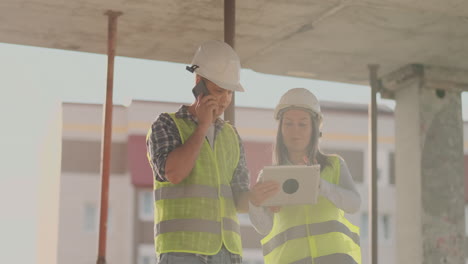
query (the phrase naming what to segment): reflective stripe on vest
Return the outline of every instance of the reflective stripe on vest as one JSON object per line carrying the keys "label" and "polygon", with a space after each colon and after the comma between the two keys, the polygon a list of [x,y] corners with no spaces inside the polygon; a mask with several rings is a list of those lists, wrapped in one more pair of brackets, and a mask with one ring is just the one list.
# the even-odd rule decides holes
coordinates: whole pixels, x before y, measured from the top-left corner
{"label": "reflective stripe on vest", "polygon": [[220,185],[220,195],[218,195],[218,189],[214,187],[203,185],[189,185],[177,186],[167,186],[154,190],[155,199],[158,200],[168,199],[189,198],[197,198],[201,197],[208,198],[217,199],[221,196],[227,199],[233,199],[233,195],[231,187],[226,185]]}
{"label": "reflective stripe on vest", "polygon": [[319,257],[318,257],[314,259],[314,264],[333,264],[337,263],[342,264],[358,264],[352,257],[346,254],[340,253],[336,253],[334,254],[327,255]]}
{"label": "reflective stripe on vest", "polygon": [[314,263],[311,257],[308,257],[297,261],[295,261],[289,264],[314,264]]}
{"label": "reflective stripe on vest", "polygon": [[339,253],[335,253],[337,254],[334,254],[318,257],[314,260],[310,257],[305,258],[291,263],[289,264],[358,264],[353,258],[346,254]]}
{"label": "reflective stripe on vest", "polygon": [[263,245],[263,255],[266,255],[273,251],[275,248],[280,246],[285,243],[289,240],[307,237],[308,235],[307,227],[308,227],[310,235],[320,235],[332,232],[339,232],[344,234],[351,238],[356,244],[359,244],[359,235],[353,232],[346,226],[338,221],[334,220],[325,222],[299,226],[295,226],[285,231],[278,234]]}
{"label": "reflective stripe on vest", "polygon": [[[182,231],[197,232],[204,232],[217,234],[221,234],[221,223],[216,221],[207,220],[201,219],[173,219],[160,222],[156,224],[156,231],[155,235],[163,234],[165,233]],[[240,235],[240,225],[234,221],[228,218],[223,218],[222,224],[224,230],[232,231]]]}

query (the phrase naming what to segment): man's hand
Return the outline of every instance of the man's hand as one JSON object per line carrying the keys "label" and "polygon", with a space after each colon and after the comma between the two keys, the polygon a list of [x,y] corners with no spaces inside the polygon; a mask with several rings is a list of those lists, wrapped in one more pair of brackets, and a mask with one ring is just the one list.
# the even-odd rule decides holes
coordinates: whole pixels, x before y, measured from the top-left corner
{"label": "man's hand", "polygon": [[210,95],[202,96],[200,95],[196,100],[189,108],[190,113],[198,118],[198,126],[185,143],[179,146],[169,153],[166,160],[165,175],[169,182],[176,184],[180,183],[187,177],[188,177],[195,164],[204,141],[208,129],[214,121],[213,111],[219,106],[214,96]]}
{"label": "man's hand", "polygon": [[196,102],[195,107],[196,116],[198,120],[199,126],[203,126],[208,127],[215,121],[215,117],[214,113],[218,106],[218,103],[216,99],[213,95],[199,95],[197,98]]}
{"label": "man's hand", "polygon": [[259,182],[254,185],[251,189],[250,194],[250,202],[257,207],[262,205],[264,201],[270,198],[274,195],[279,191],[279,185],[277,182],[273,181],[266,181],[264,182]]}

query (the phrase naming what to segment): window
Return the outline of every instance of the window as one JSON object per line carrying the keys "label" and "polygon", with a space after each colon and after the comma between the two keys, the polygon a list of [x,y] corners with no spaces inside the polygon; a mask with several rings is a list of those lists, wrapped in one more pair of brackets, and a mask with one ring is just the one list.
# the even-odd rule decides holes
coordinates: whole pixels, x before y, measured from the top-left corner
{"label": "window", "polygon": [[378,240],[382,240],[387,241],[391,239],[390,224],[390,215],[386,214],[384,214],[380,216],[381,221],[379,222],[380,226],[379,231],[379,236],[382,237]]}
{"label": "window", "polygon": [[468,204],[466,204],[465,207],[465,233],[467,237],[468,235]]}
{"label": "window", "polygon": [[383,174],[382,175],[382,170],[379,166],[377,169],[377,180],[380,182],[382,178]]}
{"label": "window", "polygon": [[[89,202],[84,204],[84,212],[83,229],[87,232],[93,233],[97,232],[99,228],[99,224],[100,212],[98,207],[95,203],[91,203]],[[110,232],[112,224],[112,212],[110,206],[108,209],[107,230],[109,232]]]}
{"label": "window", "polygon": [[94,204],[90,203],[86,203],[84,207],[84,225],[83,227],[86,232],[97,232],[98,218],[97,206]]}
{"label": "window", "polygon": [[246,264],[262,264],[264,263],[263,260],[247,260],[243,259],[242,261],[244,261],[241,263]]}
{"label": "window", "polygon": [[245,249],[244,248],[243,253],[242,263],[247,264],[262,264],[264,263],[263,259],[263,255],[261,249]]}
{"label": "window", "polygon": [[140,260],[140,264],[152,264],[155,262],[153,261],[152,263],[152,258],[148,256],[141,256]]}
{"label": "window", "polygon": [[361,219],[360,224],[361,222],[360,229],[360,237],[363,239],[367,239],[368,237],[368,214],[367,212],[363,212],[362,214],[361,212]]}
{"label": "window", "polygon": [[378,184],[379,187],[384,186],[388,186],[390,181],[389,170],[389,150],[380,149],[378,150],[377,151],[377,173],[376,177]]}
{"label": "window", "polygon": [[330,148],[326,148],[322,151],[327,154],[336,154],[342,157],[345,161],[355,182],[361,183],[363,182],[364,174],[364,152],[360,150],[343,150]]}
{"label": "window", "polygon": [[395,154],[394,152],[390,152],[389,155],[389,183],[394,185],[395,183]]}
{"label": "window", "polygon": [[[378,221],[377,225],[378,231],[378,240],[381,241],[390,241],[394,238],[392,233],[393,229],[392,222],[392,218],[390,214],[379,214],[378,217]],[[362,240],[367,240],[369,235],[369,220],[368,218],[369,216],[367,212],[363,212],[361,215],[360,236]]]}
{"label": "window", "polygon": [[252,225],[250,219],[249,214],[238,214],[238,217],[240,225],[245,226],[250,226]]}
{"label": "window", "polygon": [[154,246],[151,244],[140,244],[138,247],[138,258],[137,263],[140,264],[154,264],[156,261],[156,256]]}
{"label": "window", "polygon": [[153,191],[147,190],[143,191],[139,191],[139,219],[143,221],[153,221],[154,213],[154,202]]}

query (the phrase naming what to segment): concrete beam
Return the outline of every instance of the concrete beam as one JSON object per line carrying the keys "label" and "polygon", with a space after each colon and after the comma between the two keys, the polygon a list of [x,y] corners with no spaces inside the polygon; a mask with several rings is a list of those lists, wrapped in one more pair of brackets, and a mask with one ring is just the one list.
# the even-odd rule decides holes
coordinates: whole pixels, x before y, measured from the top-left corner
{"label": "concrete beam", "polygon": [[434,90],[440,89],[453,91],[457,92],[468,91],[468,71],[454,68],[417,64],[409,64],[381,78],[380,82],[381,84],[381,93],[383,98],[390,99],[395,99],[395,93],[398,89],[411,85],[411,82],[424,82],[422,88]]}

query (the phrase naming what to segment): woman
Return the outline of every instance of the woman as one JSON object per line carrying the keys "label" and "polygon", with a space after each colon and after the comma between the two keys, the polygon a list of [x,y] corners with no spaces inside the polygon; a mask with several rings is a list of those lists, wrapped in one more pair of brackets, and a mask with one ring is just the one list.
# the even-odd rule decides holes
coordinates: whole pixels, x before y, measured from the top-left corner
{"label": "woman", "polygon": [[359,210],[361,200],[345,162],[341,157],[334,155],[326,155],[321,152],[318,146],[318,141],[321,134],[322,116],[317,98],[305,88],[295,88],[285,92],[275,110],[275,119],[279,121],[279,125],[274,153],[274,165],[299,165],[320,164],[321,174],[318,203],[311,205],[299,205],[270,208],[261,207],[262,203],[276,193],[279,188],[278,183],[258,181],[256,185],[252,187],[250,218],[254,226],[259,233],[266,236],[261,240],[265,264],[306,263],[325,264],[348,263],[361,263],[361,258],[359,242],[359,229],[348,221],[344,216],[344,212],[354,213]]}

